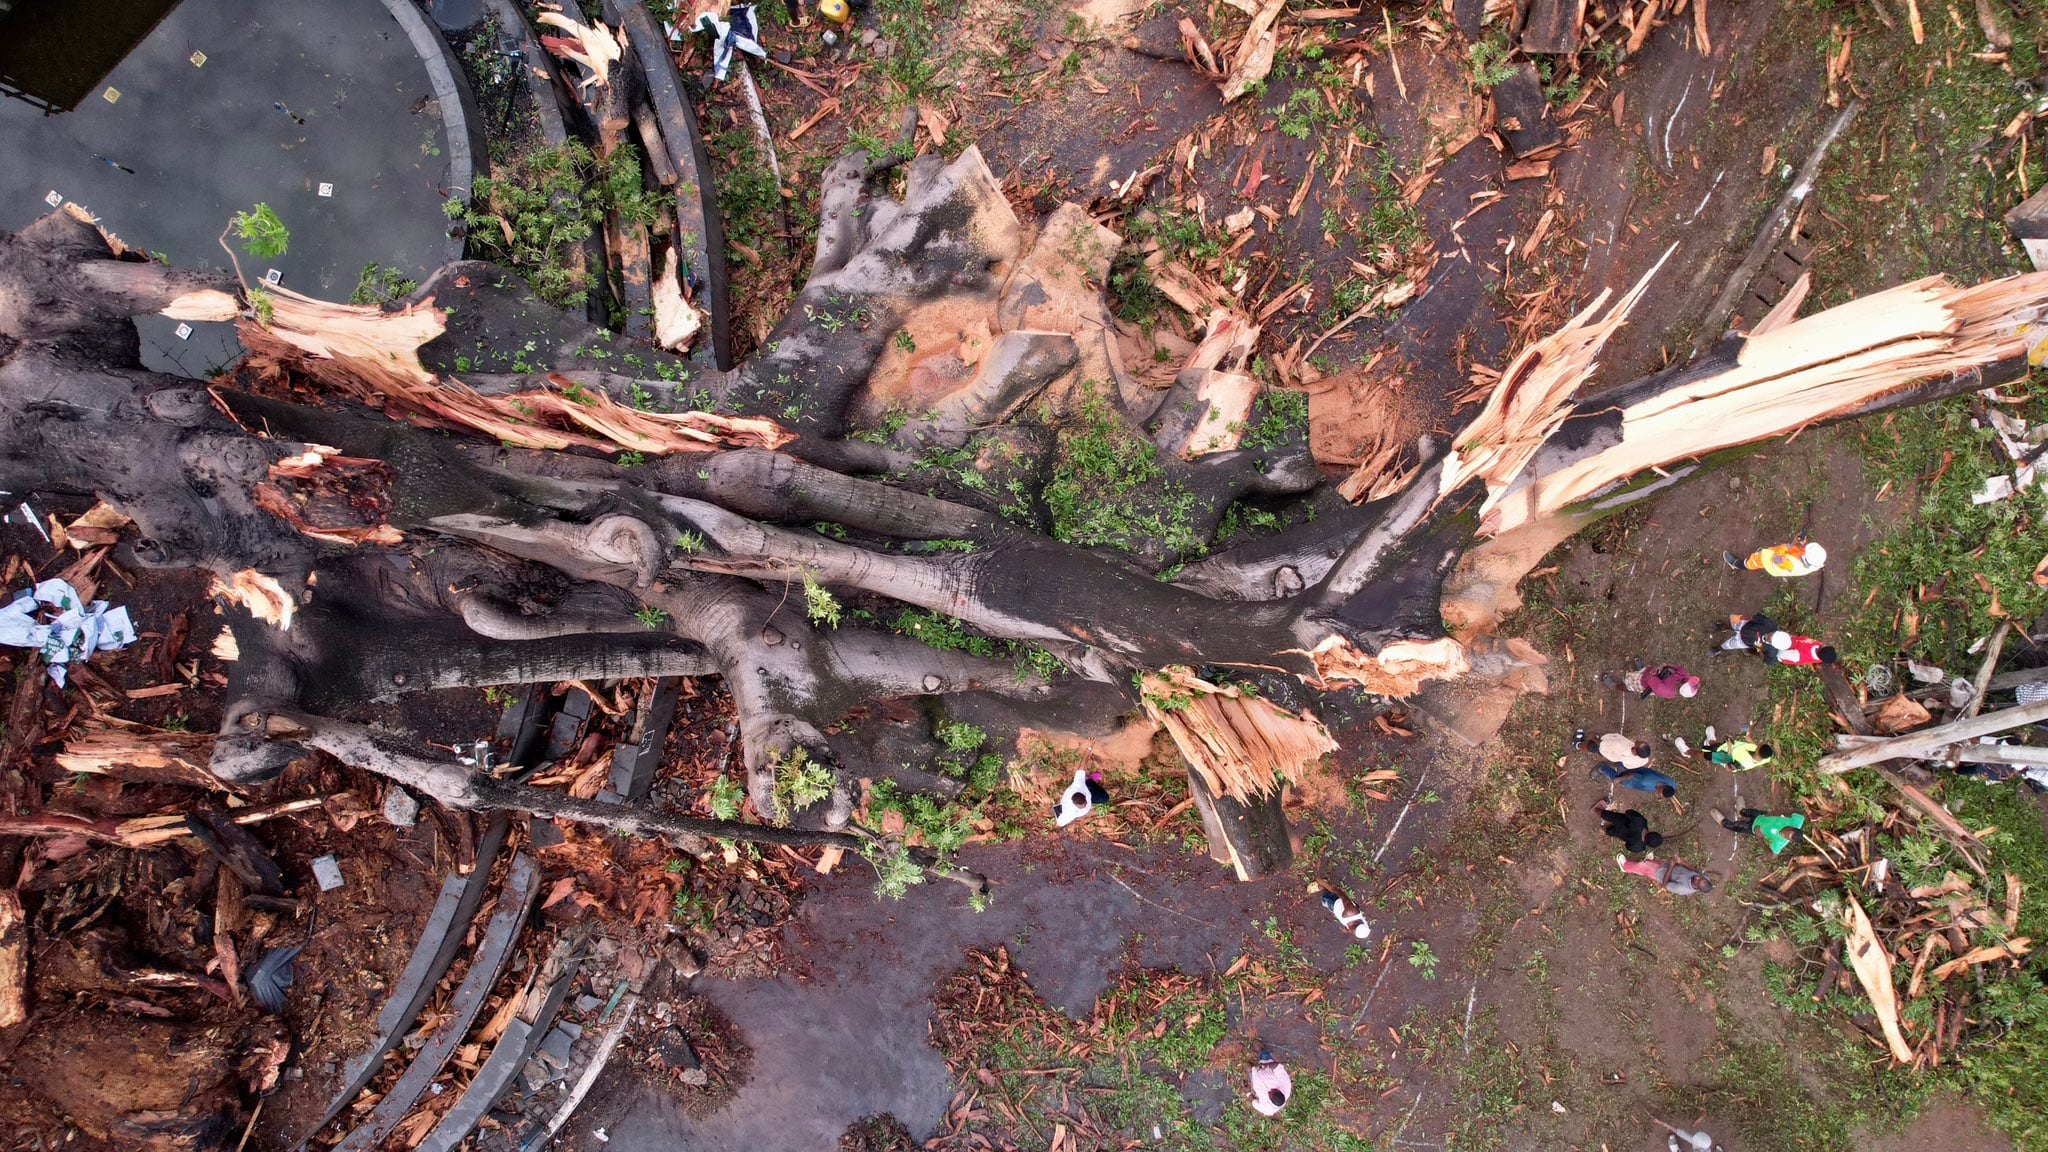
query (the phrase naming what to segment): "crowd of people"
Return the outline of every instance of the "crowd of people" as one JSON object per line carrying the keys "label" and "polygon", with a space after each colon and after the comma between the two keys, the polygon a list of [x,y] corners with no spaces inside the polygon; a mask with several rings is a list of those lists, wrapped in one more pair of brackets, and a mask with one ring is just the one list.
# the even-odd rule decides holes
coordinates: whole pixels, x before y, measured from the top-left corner
{"label": "crowd of people", "polygon": [[[1649,812],[1618,806],[1612,797],[1623,790],[1662,800],[1676,800],[1679,781],[1653,767],[1654,745],[1616,731],[1593,737],[1583,727],[1572,735],[1572,748],[1599,758],[1592,771],[1610,783],[1610,795],[1592,805],[1606,835],[1622,842],[1615,862],[1621,871],[1648,879],[1674,895],[1687,896],[1713,891],[1710,876],[1679,861],[1655,858],[1665,838],[1653,829]],[[1748,652],[1772,663],[1794,666],[1827,665],[1837,662],[1836,649],[1815,638],[1790,632],[1761,613],[1732,616],[1711,626],[1711,656]],[[1687,700],[1697,697],[1702,679],[1680,664],[1638,662],[1624,673],[1602,675],[1602,684],[1644,699]],[[1725,551],[1723,561],[1737,571],[1760,571],[1779,578],[1797,578],[1821,570],[1827,552],[1801,534],[1793,542],[1760,549],[1743,558]],[[1775,750],[1746,731],[1724,739],[1709,724],[1697,749],[1682,738],[1673,740],[1679,754],[1740,771],[1751,771],[1770,762]],[[1805,816],[1743,807],[1732,820],[1717,808],[1709,811],[1717,823],[1732,832],[1758,836],[1775,856],[1800,836]]]}
{"label": "crowd of people", "polygon": [[[1623,851],[1614,858],[1621,871],[1647,879],[1675,896],[1688,896],[1713,892],[1712,877],[1680,861],[1655,858],[1665,840],[1643,810],[1618,807],[1612,797],[1621,790],[1649,799],[1676,800],[1680,782],[1653,767],[1654,745],[1617,731],[1592,736],[1583,727],[1572,735],[1572,748],[1598,758],[1592,772],[1609,783],[1610,796],[1592,805],[1607,835],[1620,841]],[[1761,613],[1732,616],[1712,628],[1712,654],[1750,652],[1769,662],[1794,666],[1834,664],[1836,650],[1816,639],[1786,631]],[[1602,675],[1602,684],[1642,699],[1689,700],[1698,697],[1703,680],[1681,664],[1639,662],[1621,673]],[[1723,739],[1707,724],[1697,749],[1681,738],[1674,741],[1680,755],[1746,773],[1772,762],[1775,749],[1745,731]],[[1790,579],[1819,571],[1826,559],[1825,549],[1801,535],[1791,543],[1760,549],[1743,558],[1724,552],[1724,561],[1731,567]],[[1806,817],[1743,806],[1732,819],[1716,808],[1709,814],[1728,831],[1760,838],[1775,856],[1800,837]],[[1263,1045],[1248,1077],[1252,1107],[1269,1117],[1281,1112],[1293,1090],[1288,1070]],[[1370,936],[1371,924],[1340,893],[1313,884],[1323,906],[1346,932],[1362,941]],[[1085,774],[1079,774],[1056,813],[1062,824],[1085,813],[1091,805]],[[1719,1150],[1709,1135],[1666,1125],[1671,1152]]]}

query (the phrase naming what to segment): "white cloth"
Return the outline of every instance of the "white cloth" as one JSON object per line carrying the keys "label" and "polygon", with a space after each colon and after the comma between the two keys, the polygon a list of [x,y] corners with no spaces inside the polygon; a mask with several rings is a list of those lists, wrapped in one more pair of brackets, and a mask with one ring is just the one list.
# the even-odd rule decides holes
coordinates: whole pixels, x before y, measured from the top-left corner
{"label": "white cloth", "polygon": [[[1250,1075],[1252,1102],[1255,1109],[1264,1115],[1271,1116],[1279,1113],[1292,1092],[1291,1077],[1285,1065],[1277,1063],[1261,1063],[1253,1066]],[[1274,1103],[1269,1094],[1276,1089],[1280,1092],[1281,1103]]]}
{"label": "white cloth", "polygon": [[755,19],[753,4],[731,6],[727,20],[721,21],[709,12],[701,14],[697,26],[699,30],[711,32],[713,37],[713,73],[715,81],[722,82],[728,78],[735,48],[762,59],[766,58],[765,50],[758,41],[758,26]]}
{"label": "white cloth", "polygon": [[110,608],[106,600],[83,604],[75,588],[62,579],[48,579],[19,594],[0,608],[0,644],[38,650],[44,658],[52,681],[60,687],[66,684],[66,665],[74,659],[84,663],[95,652],[122,648],[134,642],[136,633],[126,608]]}

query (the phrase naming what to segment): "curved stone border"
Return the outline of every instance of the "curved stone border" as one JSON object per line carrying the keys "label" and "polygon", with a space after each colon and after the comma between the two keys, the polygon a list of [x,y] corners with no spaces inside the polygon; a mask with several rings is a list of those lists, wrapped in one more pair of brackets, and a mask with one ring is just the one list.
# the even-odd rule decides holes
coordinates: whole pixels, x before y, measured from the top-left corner
{"label": "curved stone border", "polygon": [[445,194],[466,204],[470,201],[475,176],[488,170],[487,153],[479,110],[452,48],[412,0],[381,0],[385,8],[407,34],[428,74],[444,126],[449,158],[449,175]]}

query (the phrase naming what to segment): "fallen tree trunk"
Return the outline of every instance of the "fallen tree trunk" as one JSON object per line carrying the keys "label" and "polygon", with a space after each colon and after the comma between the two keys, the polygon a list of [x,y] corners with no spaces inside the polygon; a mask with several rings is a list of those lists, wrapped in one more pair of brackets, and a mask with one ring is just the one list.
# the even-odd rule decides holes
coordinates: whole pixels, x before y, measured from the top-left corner
{"label": "fallen tree trunk", "polygon": [[[135,519],[137,563],[209,569],[225,611],[230,698],[208,768],[228,782],[264,781],[310,747],[370,769],[455,807],[524,809],[646,834],[737,837],[895,855],[903,846],[850,822],[865,765],[840,763],[824,733],[853,707],[880,699],[1002,694],[1026,714],[1086,699],[1094,709],[1137,710],[1131,677],[1179,664],[1314,690],[1348,686],[1399,697],[1441,678],[1541,680],[1539,653],[1486,636],[1521,571],[1577,527],[1699,471],[1716,454],[1813,424],[1934,398],[1986,383],[1986,368],[2023,362],[2022,328],[2048,301],[2048,275],[1965,288],[1927,280],[1720,345],[1710,357],[1580,400],[1605,344],[1646,284],[1608,310],[1603,299],[1512,362],[1482,414],[1405,487],[1242,549],[1207,556],[1213,531],[1237,499],[1306,500],[1323,482],[1300,427],[1253,448],[1160,413],[1169,398],[1194,396],[1243,342],[1227,309],[1173,391],[1149,394],[1125,378],[1102,293],[1119,238],[1072,204],[1026,230],[976,149],[950,162],[923,156],[909,165],[900,202],[877,188],[890,166],[855,152],[826,170],[812,275],[758,354],[716,373],[649,348],[643,377],[610,371],[611,335],[543,304],[502,269],[457,263],[387,309],[353,308],[270,292],[242,312],[245,362],[209,389],[141,370],[133,315],[217,315],[245,304],[232,281],[144,261],[71,210],[0,239],[0,488],[95,497]],[[735,699],[752,824],[673,818],[506,784],[328,717],[373,699],[450,685],[719,674]],[[1199,784],[1218,853],[1249,877],[1286,864],[1278,790],[1241,800]],[[468,351],[511,333],[533,333],[530,373],[462,375]],[[778,777],[800,762],[827,768],[831,795],[799,814],[778,800]],[[1477,585],[1444,582],[1477,537],[1516,548]],[[84,823],[52,830],[128,842],[138,830]],[[916,638],[934,626],[968,637],[936,649]],[[926,415],[862,429],[892,409]]]}

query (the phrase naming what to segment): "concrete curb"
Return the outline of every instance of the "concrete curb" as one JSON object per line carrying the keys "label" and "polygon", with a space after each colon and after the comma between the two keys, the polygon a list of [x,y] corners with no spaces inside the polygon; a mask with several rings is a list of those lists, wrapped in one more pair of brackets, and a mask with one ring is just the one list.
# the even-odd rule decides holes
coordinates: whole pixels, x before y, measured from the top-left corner
{"label": "concrete curb", "polygon": [[466,205],[471,199],[474,177],[488,171],[487,151],[478,107],[452,48],[413,0],[381,0],[385,8],[406,33],[427,72],[444,125],[449,157],[448,178],[444,194]]}

